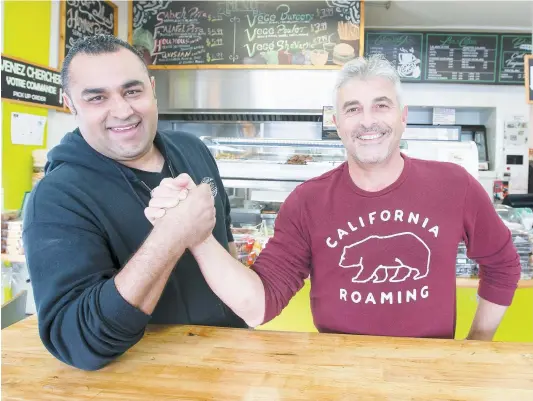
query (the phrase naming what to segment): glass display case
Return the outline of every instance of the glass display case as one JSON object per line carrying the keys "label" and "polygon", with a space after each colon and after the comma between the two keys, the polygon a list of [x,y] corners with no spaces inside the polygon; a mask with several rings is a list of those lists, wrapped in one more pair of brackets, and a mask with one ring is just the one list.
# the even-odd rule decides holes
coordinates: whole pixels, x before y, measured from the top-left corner
{"label": "glass display case", "polygon": [[327,164],[332,166],[343,163],[346,159],[346,152],[341,142],[337,140],[294,140],[269,138],[261,139],[231,138],[215,137],[208,137],[204,136],[200,137],[210,150],[217,161],[244,163],[256,163],[298,165]]}

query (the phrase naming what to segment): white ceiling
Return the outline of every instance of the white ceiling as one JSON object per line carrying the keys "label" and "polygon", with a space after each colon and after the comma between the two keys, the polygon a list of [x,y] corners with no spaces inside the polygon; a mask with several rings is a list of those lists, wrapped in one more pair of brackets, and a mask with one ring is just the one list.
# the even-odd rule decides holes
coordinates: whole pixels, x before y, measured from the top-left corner
{"label": "white ceiling", "polygon": [[[389,2],[385,1],[365,0],[365,28],[371,28],[388,29],[395,28],[443,30],[451,29],[456,30],[488,31],[497,32],[512,31],[533,33],[533,0],[502,0],[498,1],[490,0],[458,0],[438,1],[416,0],[393,0]],[[383,8],[385,3],[390,3],[390,9]]]}

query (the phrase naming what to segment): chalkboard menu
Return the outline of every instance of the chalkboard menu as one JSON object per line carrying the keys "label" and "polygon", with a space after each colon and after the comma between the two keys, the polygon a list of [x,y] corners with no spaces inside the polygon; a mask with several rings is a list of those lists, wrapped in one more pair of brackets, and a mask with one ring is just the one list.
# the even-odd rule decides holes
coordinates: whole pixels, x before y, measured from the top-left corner
{"label": "chalkboard menu", "polygon": [[524,65],[524,54],[531,52],[531,35],[515,34],[440,32],[383,31],[365,30],[365,56],[376,54],[381,54],[393,64],[397,69],[402,81],[409,82],[427,82],[450,83],[523,85],[525,76]]}
{"label": "chalkboard menu", "polygon": [[426,70],[425,81],[461,81],[491,83],[496,83],[496,57],[498,45],[498,36],[481,34],[458,34],[436,33],[427,35]]}
{"label": "chalkboard menu", "polygon": [[3,100],[20,103],[24,103],[35,106],[40,106],[66,112],[62,100],[61,80],[59,71],[48,67],[38,65],[16,58],[2,55],[1,62],[1,97]]}
{"label": "chalkboard menu", "polygon": [[387,60],[392,62],[397,69],[399,75],[403,81],[420,81],[422,78],[422,60],[424,40],[424,34],[413,32],[367,32],[365,42],[366,55],[383,54]]}
{"label": "chalkboard menu", "polygon": [[525,82],[526,95],[526,99],[529,104],[533,104],[533,55],[527,55],[524,57],[525,63],[525,69],[526,73]]}
{"label": "chalkboard menu", "polygon": [[59,59],[60,65],[70,49],[79,38],[99,34],[109,34],[117,36],[118,32],[118,15],[117,6],[110,1],[91,0],[68,0],[60,2],[60,51]]}
{"label": "chalkboard menu", "polygon": [[292,66],[306,68],[330,68],[344,63],[362,54],[362,2],[349,0],[292,1],[238,1],[234,0],[218,1],[130,1],[129,41],[144,54],[151,68],[190,68],[196,66],[245,68],[249,66],[261,66],[276,68],[288,68]]}
{"label": "chalkboard menu", "polygon": [[499,81],[501,82],[521,84],[524,82],[524,56],[529,53],[531,53],[532,39],[532,35],[509,35],[505,34],[500,36],[499,69]]}

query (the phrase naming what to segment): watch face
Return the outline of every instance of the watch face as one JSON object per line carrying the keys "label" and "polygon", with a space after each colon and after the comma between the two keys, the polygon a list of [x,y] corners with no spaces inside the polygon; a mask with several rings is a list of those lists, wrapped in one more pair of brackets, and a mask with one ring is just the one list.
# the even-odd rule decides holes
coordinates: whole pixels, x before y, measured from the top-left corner
{"label": "watch face", "polygon": [[201,183],[209,184],[212,194],[214,198],[216,197],[218,193],[218,189],[215,182],[212,178],[208,177],[206,177],[202,179]]}

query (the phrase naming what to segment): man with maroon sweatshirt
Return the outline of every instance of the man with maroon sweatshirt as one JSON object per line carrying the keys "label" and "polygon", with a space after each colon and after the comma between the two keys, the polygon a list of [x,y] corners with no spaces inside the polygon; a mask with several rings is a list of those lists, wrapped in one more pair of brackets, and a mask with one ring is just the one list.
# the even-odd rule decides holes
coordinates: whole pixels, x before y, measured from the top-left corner
{"label": "man with maroon sweatshirt", "polygon": [[[400,152],[399,143],[407,121],[407,108],[402,101],[400,80],[393,66],[382,57],[353,60],[344,66],[335,89],[336,125],[348,155],[347,161],[339,167],[296,188],[281,206],[276,223],[275,233],[251,269],[244,267],[227,253],[212,236],[191,250],[207,282],[220,299],[252,327],[268,322],[281,312],[309,276],[311,280],[311,307],[315,325],[320,332],[349,333],[367,335],[454,338],[456,307],[456,280],[455,267],[458,243],[466,242],[469,256],[480,264],[479,304],[468,338],[491,341],[507,308],[511,303],[520,275],[519,257],[513,244],[510,232],[496,213],[489,197],[480,184],[463,168],[455,164],[412,159]],[[184,185],[194,192],[196,185],[183,176],[173,181],[163,182],[146,211],[147,216],[155,225],[165,208],[176,205],[177,193]]]}

